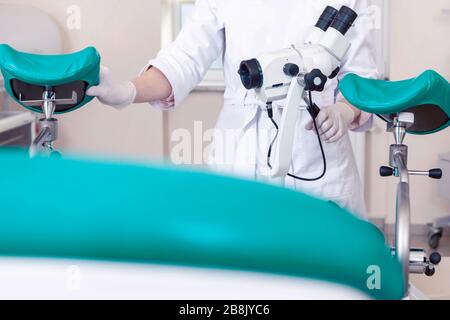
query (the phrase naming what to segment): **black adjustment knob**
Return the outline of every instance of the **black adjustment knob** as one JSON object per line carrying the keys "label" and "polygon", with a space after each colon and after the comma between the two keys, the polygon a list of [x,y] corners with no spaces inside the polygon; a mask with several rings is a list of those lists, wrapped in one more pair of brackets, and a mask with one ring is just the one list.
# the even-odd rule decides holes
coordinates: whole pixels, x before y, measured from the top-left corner
{"label": "black adjustment knob", "polygon": [[441,256],[438,252],[433,252],[435,253],[432,253],[429,259],[432,264],[434,265],[438,265],[442,261],[442,257]]}
{"label": "black adjustment knob", "polygon": [[380,176],[385,177],[389,177],[394,175],[394,169],[390,167],[384,166],[383,165],[380,169]]}
{"label": "black adjustment knob", "polygon": [[288,64],[285,64],[283,69],[284,73],[288,76],[295,77],[299,74],[300,70],[299,66],[295,64],[291,63],[286,63]]}
{"label": "black adjustment knob", "polygon": [[433,169],[429,171],[429,177],[433,179],[441,179],[443,175],[443,171],[440,169]]}
{"label": "black adjustment knob", "polygon": [[305,75],[305,90],[308,91],[313,91],[322,92],[324,89],[327,81],[327,77],[318,69],[314,69],[309,73]]}
{"label": "black adjustment knob", "polygon": [[435,268],[434,268],[427,266],[425,270],[425,275],[429,277],[430,277],[434,276],[436,272]]}
{"label": "black adjustment knob", "polygon": [[338,76],[340,71],[340,67],[337,67],[332,73],[329,77],[329,79],[333,79],[337,77]]}

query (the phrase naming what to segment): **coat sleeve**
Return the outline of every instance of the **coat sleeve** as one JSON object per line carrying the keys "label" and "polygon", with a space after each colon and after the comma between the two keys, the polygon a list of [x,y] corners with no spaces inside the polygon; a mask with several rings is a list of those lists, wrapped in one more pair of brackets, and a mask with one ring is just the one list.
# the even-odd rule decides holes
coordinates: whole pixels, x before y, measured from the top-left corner
{"label": "coat sleeve", "polygon": [[[348,38],[351,43],[351,47],[342,64],[341,72],[338,77],[339,81],[349,73],[354,73],[366,78],[378,78],[379,74],[376,59],[377,51],[374,32],[376,31],[372,20],[379,17],[373,16],[370,12],[372,8],[369,1],[365,0],[352,0],[345,3],[358,13],[358,18],[355,24],[355,27],[350,30],[348,34]],[[362,111],[361,117],[351,125],[351,130],[356,131],[367,131],[373,126],[373,115]],[[339,91],[336,98],[340,100],[344,98]]]}
{"label": "coat sleeve", "polygon": [[197,0],[195,6],[194,12],[182,29],[175,41],[169,46],[160,51],[157,57],[149,62],[143,70],[144,73],[150,66],[155,67],[161,71],[168,79],[172,87],[172,95],[168,99],[161,101],[155,101],[151,103],[154,107],[169,108],[180,105],[189,94],[202,80],[213,62],[223,53],[225,40],[224,26],[218,14],[218,8],[215,0]]}

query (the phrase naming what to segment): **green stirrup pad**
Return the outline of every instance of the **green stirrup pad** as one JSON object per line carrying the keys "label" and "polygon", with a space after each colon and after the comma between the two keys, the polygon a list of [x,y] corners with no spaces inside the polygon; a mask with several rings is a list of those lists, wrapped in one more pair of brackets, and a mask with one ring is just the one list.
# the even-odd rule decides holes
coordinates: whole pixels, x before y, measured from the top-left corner
{"label": "green stirrup pad", "polygon": [[[50,86],[56,93],[56,99],[71,98],[70,92],[75,91],[78,93],[79,102],[75,105],[67,107],[57,107],[56,114],[72,111],[81,107],[91,101],[93,97],[85,95],[86,89],[99,83],[100,63],[101,59],[99,54],[95,48],[89,47],[77,53],[62,55],[38,55],[20,52],[5,44],[0,44],[0,68],[4,77],[6,90],[11,97],[23,106],[36,112],[42,112],[39,108],[26,106],[19,101],[19,95],[17,91],[14,87],[16,81],[23,83],[21,89],[31,91],[34,95],[31,100],[41,99],[42,92],[46,86]],[[59,92],[69,93],[69,96],[58,96]],[[24,96],[31,93],[24,92],[19,92]]]}
{"label": "green stirrup pad", "polygon": [[447,80],[434,71],[428,70],[416,78],[402,81],[393,82],[363,78],[354,74],[349,74],[341,81],[339,86],[340,90],[346,99],[353,105],[364,111],[380,115],[384,115],[384,119],[388,121],[391,114],[396,114],[400,112],[411,112],[415,114],[415,124],[407,131],[414,134],[428,134],[440,131],[446,128],[450,125],[450,85]]}
{"label": "green stirrup pad", "polygon": [[[30,161],[23,152],[1,151],[0,156],[0,167],[7,169],[2,171],[0,182],[0,256],[19,257],[73,258],[201,267],[269,273],[324,280],[353,287],[376,299],[399,299],[403,297],[403,278],[400,264],[392,255],[381,232],[373,225],[357,218],[333,203],[319,200],[298,192],[269,185],[174,168],[152,167],[72,160],[36,158]],[[370,290],[371,276],[375,269],[380,271],[381,289]]]}

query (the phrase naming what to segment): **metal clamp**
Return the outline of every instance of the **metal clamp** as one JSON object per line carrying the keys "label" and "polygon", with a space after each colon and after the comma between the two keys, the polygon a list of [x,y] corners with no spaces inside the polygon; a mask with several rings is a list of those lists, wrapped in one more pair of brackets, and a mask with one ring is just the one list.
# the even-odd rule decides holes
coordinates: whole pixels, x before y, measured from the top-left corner
{"label": "metal clamp", "polygon": [[53,143],[57,140],[58,136],[58,120],[53,118],[49,119],[41,119],[40,122],[41,126],[41,130],[38,135],[33,142],[29,150],[29,154],[30,158],[33,158],[41,152],[43,151],[46,153],[53,153],[54,149]]}
{"label": "metal clamp", "polygon": [[42,151],[46,153],[54,153],[54,148],[53,143],[58,139],[58,121],[52,117],[57,105],[69,105],[78,103],[78,97],[75,91],[72,92],[72,97],[67,99],[57,99],[56,96],[51,87],[46,87],[46,89],[43,93],[41,100],[23,100],[21,92],[19,95],[19,100],[23,105],[33,107],[42,106],[42,110],[45,116],[44,118],[40,120],[41,128],[40,132],[30,147],[29,152],[30,157],[32,158]]}
{"label": "metal clamp", "polygon": [[[425,249],[411,248],[409,256],[409,274],[424,274],[430,277],[434,275],[436,270],[435,268],[439,265],[442,259],[441,255],[436,252],[432,253],[429,258]],[[396,248],[392,248],[392,254],[395,255],[397,250]]]}
{"label": "metal clamp", "polygon": [[55,93],[50,91],[44,91],[42,100],[22,100],[22,95],[23,94],[19,93],[19,102],[27,106],[38,106],[42,105],[42,103],[50,101],[54,102],[57,105],[65,105],[76,104],[78,101],[77,93],[73,90],[71,98],[57,99]]}
{"label": "metal clamp", "polygon": [[21,92],[19,95],[19,102],[25,106],[34,107],[42,106],[42,109],[45,115],[46,119],[50,119],[52,117],[55,110],[56,106],[61,105],[74,105],[78,103],[78,97],[76,92],[72,91],[72,98],[57,99],[55,94],[49,86],[43,93],[41,100],[23,100]]}

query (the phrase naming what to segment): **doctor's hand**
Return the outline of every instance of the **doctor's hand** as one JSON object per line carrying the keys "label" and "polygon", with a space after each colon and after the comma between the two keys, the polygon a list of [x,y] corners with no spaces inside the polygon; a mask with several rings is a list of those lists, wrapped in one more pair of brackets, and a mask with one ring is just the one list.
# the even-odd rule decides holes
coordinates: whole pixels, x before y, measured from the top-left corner
{"label": "doctor's hand", "polygon": [[[358,113],[356,109],[343,102],[338,102],[336,105],[322,109],[316,119],[318,130],[322,140],[328,143],[332,143],[341,139],[349,130],[351,124],[360,116],[360,112]],[[312,118],[305,127],[306,130],[315,130]]]}
{"label": "doctor's hand", "polygon": [[136,87],[131,81],[123,83],[118,83],[114,81],[108,68],[102,66],[100,73],[100,82],[98,86],[93,86],[87,90],[86,94],[90,96],[97,97],[100,102],[106,105],[111,106],[117,109],[121,109],[126,107],[134,103],[136,96],[137,92]]}

